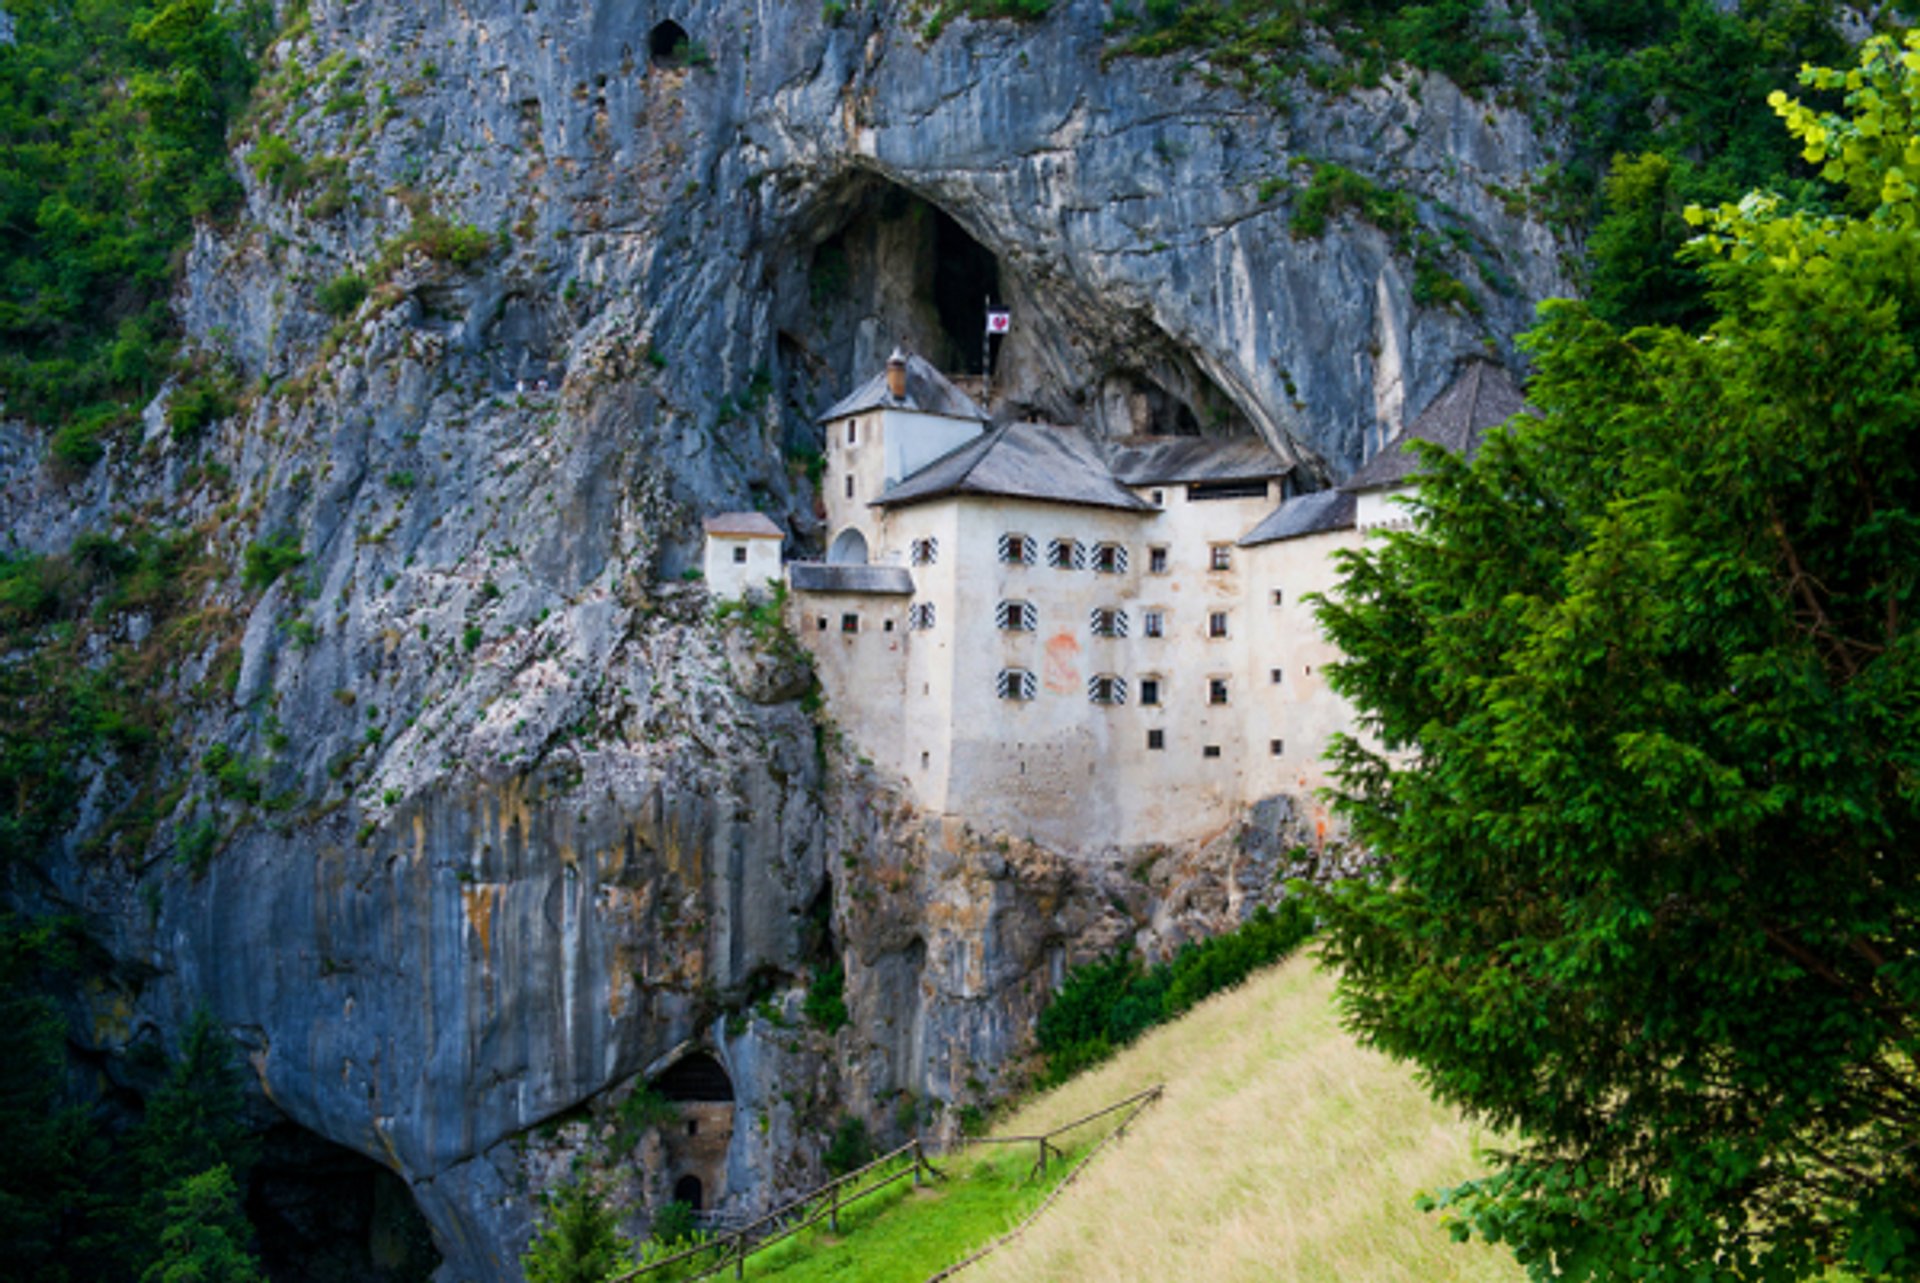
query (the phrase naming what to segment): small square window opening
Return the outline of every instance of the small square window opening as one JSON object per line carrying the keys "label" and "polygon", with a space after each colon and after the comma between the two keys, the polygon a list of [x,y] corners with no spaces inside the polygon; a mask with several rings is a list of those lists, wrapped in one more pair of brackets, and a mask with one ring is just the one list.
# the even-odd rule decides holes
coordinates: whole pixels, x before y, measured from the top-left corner
{"label": "small square window opening", "polygon": [[1208,702],[1212,705],[1226,705],[1229,701],[1228,681],[1223,678],[1213,678],[1209,680],[1208,692],[1209,690]]}
{"label": "small square window opening", "polygon": [[859,629],[859,616],[854,613],[844,613],[841,617],[841,632],[846,633],[857,633]]}
{"label": "small square window opening", "polygon": [[1270,680],[1272,684],[1280,684],[1283,679],[1283,669],[1279,668],[1274,668],[1270,670]]}
{"label": "small square window opening", "polygon": [[1147,731],[1147,738],[1146,747],[1150,750],[1160,750],[1164,748],[1164,731],[1159,729],[1152,729]]}
{"label": "small square window opening", "polygon": [[1226,612],[1210,612],[1209,619],[1208,632],[1210,638],[1224,638],[1228,636],[1228,617]]}
{"label": "small square window opening", "polygon": [[1284,741],[1280,739],[1274,739],[1270,741],[1270,754],[1273,756],[1281,756],[1284,752]]}
{"label": "small square window opening", "polygon": [[743,546],[736,546],[732,551],[732,560],[734,564],[745,564],[747,560],[747,549]]}
{"label": "small square window opening", "polygon": [[1216,759],[1221,756],[1221,751],[1219,745],[1205,745],[1203,748],[1203,758]]}
{"label": "small square window opening", "polygon": [[1163,546],[1149,548],[1149,573],[1156,574],[1167,574],[1169,564],[1168,549]]}
{"label": "small square window opening", "polygon": [[1140,702],[1144,705],[1158,705],[1160,701],[1160,681],[1156,678],[1145,678],[1140,681]]}
{"label": "small square window opening", "polygon": [[1271,596],[1272,604],[1276,606],[1284,605],[1284,590],[1276,588],[1272,590]]}
{"label": "small square window opening", "polygon": [[1225,571],[1231,569],[1231,545],[1223,544],[1211,545],[1210,552],[1210,569],[1214,571]]}

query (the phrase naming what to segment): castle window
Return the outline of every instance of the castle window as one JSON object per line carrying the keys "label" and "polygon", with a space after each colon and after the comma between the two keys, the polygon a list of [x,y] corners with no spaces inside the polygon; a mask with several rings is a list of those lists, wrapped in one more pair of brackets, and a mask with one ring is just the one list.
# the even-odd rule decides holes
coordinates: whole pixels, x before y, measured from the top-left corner
{"label": "castle window", "polygon": [[1231,544],[1215,544],[1210,546],[1210,554],[1209,569],[1215,571],[1225,571],[1231,569]]}
{"label": "castle window", "polygon": [[1164,490],[1158,489],[1151,490],[1151,501],[1154,506],[1159,507],[1164,507]]}
{"label": "castle window", "polygon": [[1140,703],[1144,706],[1156,706],[1160,704],[1160,682],[1158,678],[1143,678],[1140,682],[1139,691]]}
{"label": "castle window", "polygon": [[925,538],[913,540],[910,547],[910,556],[911,564],[917,566],[937,564],[938,548],[937,539],[930,536]]}
{"label": "castle window", "polygon": [[1229,701],[1229,694],[1227,678],[1210,678],[1208,688],[1208,701],[1210,705],[1226,705]]}
{"label": "castle window", "polygon": [[1037,630],[1037,610],[1031,602],[1009,600],[1000,602],[996,610],[996,624],[1002,631],[1031,632]]}
{"label": "castle window", "polygon": [[1035,541],[1026,535],[1010,533],[1002,535],[999,540],[998,555],[1000,563],[1030,566],[1034,564],[1036,557]]}
{"label": "castle window", "polygon": [[1268,481],[1262,479],[1234,480],[1189,484],[1186,497],[1193,502],[1246,498],[1266,498],[1269,493]]}
{"label": "castle window", "polygon": [[1283,679],[1283,669],[1277,667],[1270,669],[1270,680],[1272,684],[1280,684]]}
{"label": "castle window", "polygon": [[1169,559],[1168,549],[1162,545],[1149,548],[1149,558],[1148,573],[1158,575],[1168,573]]}
{"label": "castle window", "polygon": [[1164,636],[1164,612],[1159,610],[1151,610],[1143,613],[1143,636],[1150,638],[1160,638]]}
{"label": "castle window", "polygon": [[1118,608],[1094,608],[1089,613],[1089,627],[1092,635],[1099,637],[1122,638],[1128,636],[1129,620],[1125,611]]}
{"label": "castle window", "polygon": [[735,564],[745,564],[747,560],[747,550],[745,546],[737,546],[732,549],[732,562]]}
{"label": "castle window", "polygon": [[1127,701],[1127,685],[1124,678],[1109,674],[1100,674],[1090,678],[1087,684],[1087,691],[1090,702],[1102,705],[1124,705]]}
{"label": "castle window", "polygon": [[1272,604],[1276,606],[1280,606],[1284,604],[1284,590],[1276,588],[1272,590],[1271,597]]}
{"label": "castle window", "polygon": [[1017,668],[1002,669],[997,678],[997,693],[1000,700],[1029,701],[1034,700],[1037,690],[1037,681],[1030,671]]}
{"label": "castle window", "polygon": [[1054,539],[1048,547],[1047,564],[1055,569],[1085,569],[1087,565],[1087,548],[1074,539]]}
{"label": "castle window", "polygon": [[817,629],[820,631],[826,631],[828,627],[828,619],[825,616],[817,617]]}
{"label": "castle window", "polygon": [[1160,729],[1149,729],[1147,733],[1146,747],[1150,750],[1164,750],[1164,731]]}
{"label": "castle window", "polygon": [[1092,556],[1092,568],[1096,573],[1115,574],[1124,573],[1128,569],[1129,559],[1127,551],[1123,545],[1111,543],[1102,543],[1094,548]]}
{"label": "castle window", "polygon": [[854,477],[850,474],[845,479],[844,486],[845,497],[850,500],[854,497]]}
{"label": "castle window", "polygon": [[1208,634],[1210,638],[1220,639],[1228,637],[1228,613],[1223,611],[1215,611],[1209,613]]}
{"label": "castle window", "polygon": [[935,625],[935,607],[933,602],[920,602],[910,605],[908,613],[908,626],[910,630],[925,631],[933,629]]}
{"label": "castle window", "polygon": [[1280,739],[1274,739],[1270,741],[1270,754],[1273,756],[1281,756],[1284,752],[1284,741]]}
{"label": "castle window", "polygon": [[1203,758],[1216,759],[1221,756],[1221,750],[1219,745],[1205,745],[1203,748]]}
{"label": "castle window", "polygon": [[850,419],[847,424],[847,445],[852,446],[857,444],[857,433],[858,421],[854,419]]}
{"label": "castle window", "polygon": [[859,616],[855,613],[844,613],[841,617],[841,632],[849,634],[859,632]]}

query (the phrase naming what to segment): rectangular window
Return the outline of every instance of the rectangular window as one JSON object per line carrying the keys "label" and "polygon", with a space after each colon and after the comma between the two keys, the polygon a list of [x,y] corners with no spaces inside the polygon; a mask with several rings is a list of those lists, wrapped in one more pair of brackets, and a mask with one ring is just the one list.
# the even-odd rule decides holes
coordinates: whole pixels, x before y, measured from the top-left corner
{"label": "rectangular window", "polygon": [[857,432],[858,420],[849,420],[847,426],[847,444],[850,446],[857,444]]}
{"label": "rectangular window", "polygon": [[1224,638],[1228,636],[1228,616],[1226,612],[1216,611],[1209,614],[1208,634],[1210,638]]}
{"label": "rectangular window", "polygon": [[1221,748],[1217,745],[1205,745],[1202,750],[1204,758],[1211,759],[1218,759],[1221,755]]}
{"label": "rectangular window", "polygon": [[1000,537],[998,552],[1000,562],[1004,564],[1025,565],[1033,565],[1036,557],[1035,541],[1023,534],[1005,534]]}
{"label": "rectangular window", "polygon": [[732,560],[734,564],[745,564],[747,560],[747,549],[743,546],[736,546],[732,551]]}
{"label": "rectangular window", "polygon": [[828,618],[824,617],[817,617],[817,629],[820,631],[826,631],[828,627]]}
{"label": "rectangular window", "polygon": [[931,537],[913,540],[910,546],[910,560],[912,565],[917,566],[932,565],[937,563],[938,551],[937,538]]}
{"label": "rectangular window", "polygon": [[1159,507],[1164,507],[1164,490],[1158,489],[1154,489],[1151,493],[1151,501],[1154,506]]}
{"label": "rectangular window", "polygon": [[844,613],[841,617],[841,632],[846,633],[857,633],[859,629],[859,616],[855,613]]}
{"label": "rectangular window", "polygon": [[1129,561],[1128,554],[1123,545],[1107,543],[1098,545],[1094,548],[1092,556],[1092,567],[1096,573],[1115,574],[1124,573],[1128,568]]}
{"label": "rectangular window", "polygon": [[1272,684],[1280,684],[1283,679],[1283,669],[1279,668],[1272,668],[1270,671],[1270,680]]}
{"label": "rectangular window", "polygon": [[1167,573],[1169,564],[1168,549],[1162,545],[1149,548],[1149,573],[1158,575]]}
{"label": "rectangular window", "polygon": [[1143,612],[1143,636],[1150,638],[1160,638],[1164,636],[1164,612],[1157,610]]}
{"label": "rectangular window", "polygon": [[1284,590],[1276,588],[1272,590],[1271,596],[1272,604],[1276,606],[1280,606],[1284,604]]}
{"label": "rectangular window", "polygon": [[1140,704],[1148,706],[1157,706],[1160,702],[1160,681],[1156,678],[1143,678],[1140,683]]}
{"label": "rectangular window", "polygon": [[845,477],[844,486],[845,497],[851,500],[854,496],[854,477],[850,474]]}
{"label": "rectangular window", "polygon": [[1037,683],[1033,674],[1026,670],[1015,668],[1001,670],[997,679],[997,694],[1000,699],[1025,702],[1033,700],[1037,690]]}
{"label": "rectangular window", "polygon": [[1284,741],[1280,739],[1274,739],[1270,741],[1270,754],[1273,756],[1281,756],[1284,752]]}
{"label": "rectangular window", "polygon": [[908,615],[908,625],[911,631],[926,631],[935,628],[935,607],[933,602],[921,602],[910,605]]}
{"label": "rectangular window", "polygon": [[1209,568],[1214,571],[1225,571],[1231,569],[1231,544],[1215,544],[1210,547]]}
{"label": "rectangular window", "polygon": [[1093,608],[1089,614],[1089,626],[1091,634],[1098,637],[1123,638],[1129,635],[1129,621],[1126,611],[1116,608]]}
{"label": "rectangular window", "polygon": [[1058,569],[1085,569],[1087,565],[1087,547],[1076,540],[1068,539],[1055,539],[1049,544],[1047,560],[1049,566]]}
{"label": "rectangular window", "polygon": [[1152,729],[1147,731],[1147,742],[1146,747],[1150,750],[1160,750],[1164,748],[1164,731],[1159,729]]}
{"label": "rectangular window", "polygon": [[1209,680],[1208,693],[1208,701],[1210,705],[1225,705],[1229,702],[1228,691],[1228,684],[1226,678],[1213,678]]}
{"label": "rectangular window", "polygon": [[1190,484],[1187,489],[1187,498],[1193,502],[1247,498],[1266,498],[1269,491],[1268,483],[1265,479],[1220,481]]}
{"label": "rectangular window", "polygon": [[1115,675],[1101,674],[1090,678],[1087,685],[1087,691],[1090,702],[1105,705],[1124,705],[1127,701],[1128,690],[1125,679]]}
{"label": "rectangular window", "polygon": [[883,623],[883,631],[889,633],[893,632],[895,627],[895,621],[892,619],[886,619]]}
{"label": "rectangular window", "polygon": [[1037,630],[1037,610],[1031,602],[1009,600],[1000,602],[996,610],[996,624],[1002,631],[1031,632]]}

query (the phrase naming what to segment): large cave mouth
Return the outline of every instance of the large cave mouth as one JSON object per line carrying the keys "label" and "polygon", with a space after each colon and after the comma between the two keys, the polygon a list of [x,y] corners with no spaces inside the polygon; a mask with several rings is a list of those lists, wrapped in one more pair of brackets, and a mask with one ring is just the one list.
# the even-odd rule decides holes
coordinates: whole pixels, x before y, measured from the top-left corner
{"label": "large cave mouth", "polygon": [[245,1210],[258,1238],[263,1269],[271,1283],[344,1283],[347,1279],[375,1283],[427,1283],[441,1263],[428,1226],[404,1180],[376,1162],[288,1121],[270,1128],[262,1138],[260,1156],[250,1172]]}
{"label": "large cave mouth", "polygon": [[892,182],[870,174],[852,179],[821,204],[806,259],[806,298],[789,326],[833,371],[877,370],[895,343],[903,343],[949,374],[980,376],[986,359],[986,317],[989,307],[1007,304],[1001,260],[944,208]]}

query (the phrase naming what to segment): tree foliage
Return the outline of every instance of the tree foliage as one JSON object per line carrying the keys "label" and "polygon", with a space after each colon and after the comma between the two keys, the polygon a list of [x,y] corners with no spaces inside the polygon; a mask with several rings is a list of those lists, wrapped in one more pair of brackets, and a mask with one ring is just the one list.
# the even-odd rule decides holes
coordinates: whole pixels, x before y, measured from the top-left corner
{"label": "tree foliage", "polygon": [[599,1186],[590,1177],[581,1176],[546,1194],[542,1223],[521,1261],[528,1283],[600,1283],[630,1264],[633,1248],[618,1231],[617,1217]]}
{"label": "tree foliage", "polygon": [[0,383],[10,411],[68,427],[60,445],[66,462],[82,466],[98,456],[98,435],[127,413],[122,402],[151,394],[170,363],[173,332],[166,299],[194,218],[226,210],[240,194],[224,150],[227,127],[246,103],[254,78],[252,55],[265,39],[271,9],[264,3],[172,0],[150,6],[131,0],[9,0],[15,40],[0,48]]}
{"label": "tree foliage", "polygon": [[1320,906],[1349,1021],[1369,1043],[1416,1062],[1432,1090],[1518,1139],[1491,1175],[1438,1196],[1457,1232],[1509,1243],[1536,1279],[1801,1279],[1838,1262],[1858,1278],[1908,1278],[1920,1265],[1920,729],[1920,241],[1909,175],[1920,169],[1920,39],[1873,42],[1853,72],[1807,72],[1808,84],[1846,91],[1844,116],[1775,100],[1814,165],[1845,190],[1846,214],[1819,214],[1767,195],[1688,217],[1706,228],[1714,318],[1705,340],[1669,328],[1622,332],[1579,304],[1550,305],[1533,337],[1538,415],[1491,437],[1471,464],[1433,452],[1409,529],[1352,556],[1322,619],[1348,657],[1334,677],[1387,751],[1348,741],[1337,750],[1342,805],[1358,836],[1388,859],[1385,879],[1341,888]]}

